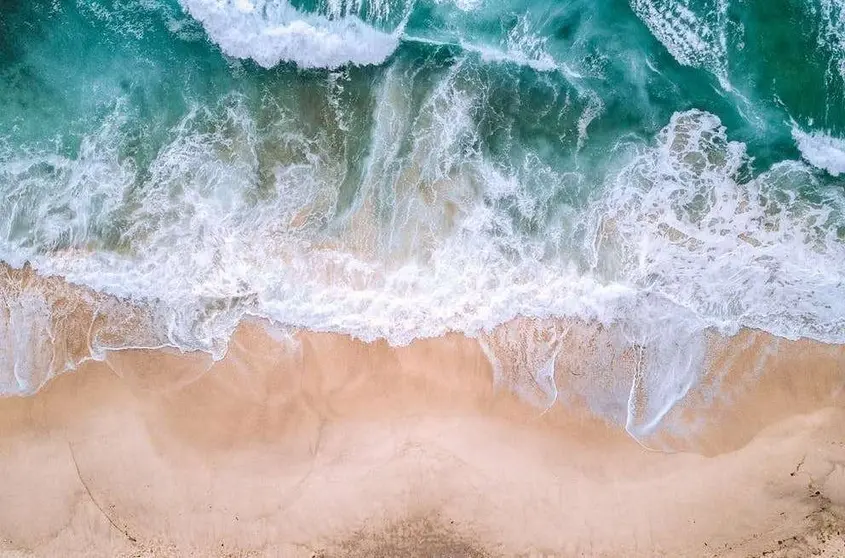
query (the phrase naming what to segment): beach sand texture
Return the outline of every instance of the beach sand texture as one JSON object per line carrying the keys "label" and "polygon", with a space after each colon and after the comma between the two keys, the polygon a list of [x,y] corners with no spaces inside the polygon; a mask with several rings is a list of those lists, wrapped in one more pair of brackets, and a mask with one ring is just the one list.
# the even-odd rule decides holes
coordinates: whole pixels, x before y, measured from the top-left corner
{"label": "beach sand texture", "polygon": [[[600,349],[571,334],[554,367],[558,402],[544,410],[501,385],[507,374],[494,372],[478,340],[455,334],[398,347],[357,341],[343,335],[300,332],[285,337],[257,322],[240,325],[223,360],[216,362],[202,353],[181,354],[171,349],[114,351],[53,380],[32,397],[0,399],[0,556],[457,556],[845,556],[845,349],[806,341],[790,342],[752,331],[712,343],[708,374],[664,420],[670,424],[696,424],[695,435],[677,437],[666,431],[639,444],[618,425],[591,412],[583,383],[606,381],[583,365]],[[589,324],[568,324],[584,332],[594,331]],[[528,320],[510,327],[534,327]]]}

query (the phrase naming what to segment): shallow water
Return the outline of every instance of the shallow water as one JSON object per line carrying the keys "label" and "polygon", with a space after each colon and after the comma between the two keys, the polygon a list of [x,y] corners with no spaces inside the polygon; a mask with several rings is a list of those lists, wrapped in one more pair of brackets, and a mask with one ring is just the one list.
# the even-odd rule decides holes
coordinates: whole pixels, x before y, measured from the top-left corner
{"label": "shallow water", "polygon": [[[283,0],[65,0],[25,2],[4,1],[0,27],[0,261],[87,287],[91,323],[85,351],[42,352],[39,346],[56,344],[57,294],[28,288],[17,275],[4,281],[0,389],[6,395],[31,393],[53,374],[77,365],[76,353],[100,357],[107,348],[172,346],[222,357],[235,326],[246,317],[266,317],[282,328],[335,332],[398,344],[455,331],[478,337],[497,373],[532,379],[529,398],[544,408],[559,397],[552,372],[568,330],[533,320],[578,318],[605,327],[611,354],[638,356],[635,391],[649,396],[628,402],[638,433],[649,434],[706,370],[708,336],[755,328],[783,337],[845,344],[845,4],[840,0],[613,0],[565,2],[469,0],[287,2]],[[522,316],[533,326],[501,326]]]}

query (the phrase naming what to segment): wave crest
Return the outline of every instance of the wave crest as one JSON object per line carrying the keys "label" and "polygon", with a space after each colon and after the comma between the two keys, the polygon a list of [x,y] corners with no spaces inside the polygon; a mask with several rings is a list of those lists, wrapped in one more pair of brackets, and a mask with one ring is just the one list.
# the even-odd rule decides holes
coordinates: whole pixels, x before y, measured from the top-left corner
{"label": "wave crest", "polygon": [[815,167],[826,171],[835,177],[845,173],[845,139],[841,139],[818,132],[807,133],[794,126],[792,133],[794,139],[804,159]]}
{"label": "wave crest", "polygon": [[332,69],[347,65],[370,65],[383,63],[397,49],[402,26],[392,32],[381,31],[369,25],[356,15],[349,14],[335,17],[303,12],[284,1],[278,2],[238,0],[180,0],[184,9],[203,25],[208,35],[227,55],[237,58],[250,58],[263,67],[271,68],[282,62],[292,62],[302,68],[323,68]]}

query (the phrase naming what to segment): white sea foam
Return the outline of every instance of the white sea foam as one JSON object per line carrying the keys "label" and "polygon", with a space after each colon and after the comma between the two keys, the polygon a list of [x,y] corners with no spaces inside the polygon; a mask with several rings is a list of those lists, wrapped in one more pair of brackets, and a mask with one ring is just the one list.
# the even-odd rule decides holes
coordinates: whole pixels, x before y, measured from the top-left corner
{"label": "white sea foam", "polygon": [[548,45],[548,39],[537,32],[528,16],[524,15],[518,18],[516,24],[509,30],[505,36],[496,41],[482,42],[478,40],[469,40],[462,37],[457,39],[453,42],[413,35],[404,35],[402,40],[427,44],[447,46],[459,46],[463,51],[476,54],[484,62],[494,64],[510,64],[527,67],[539,72],[560,72],[571,78],[581,78],[582,76],[572,69],[564,62],[556,60],[549,50]]}
{"label": "white sea foam", "polygon": [[726,72],[726,51],[727,45],[725,23],[728,4],[727,0],[718,0],[714,10],[707,13],[696,13],[689,0],[630,0],[633,9],[637,15],[648,27],[651,32],[664,46],[678,63],[688,66],[705,68],[713,73],[726,84],[727,80]]}
{"label": "white sea foam", "polygon": [[[495,333],[498,326],[516,318],[578,318],[610,327],[615,350],[639,353],[636,375],[596,401],[638,437],[647,436],[700,376],[707,329],[731,333],[746,325],[781,335],[845,343],[845,243],[838,237],[845,209],[842,193],[823,191],[809,168],[797,160],[781,163],[752,180],[742,180],[747,160],[743,144],[728,141],[717,117],[698,111],[675,114],[651,146],[641,146],[621,171],[610,176],[587,206],[567,209],[539,235],[521,232],[515,219],[539,222],[558,191],[584,177],[559,174],[531,156],[514,168],[489,160],[481,149],[473,111],[484,102],[483,91],[469,83],[457,63],[419,104],[409,94],[402,68],[392,68],[382,80],[363,183],[349,209],[336,215],[337,193],[346,179],[344,157],[327,129],[310,136],[293,121],[279,120],[279,130],[258,129],[251,113],[237,97],[218,107],[191,110],[143,176],[118,158],[122,131],[116,116],[88,139],[76,160],[35,153],[0,164],[0,178],[5,186],[2,223],[12,223],[0,239],[0,258],[18,266],[29,260],[41,274],[55,274],[146,307],[145,329],[133,326],[130,346],[168,345],[208,351],[220,359],[235,325],[246,316],[262,316],[284,326],[345,333],[367,340],[383,338],[396,345],[453,331],[482,337],[493,361],[506,362],[512,335]],[[559,397],[549,371],[562,352],[544,333],[526,348],[519,367],[499,366],[501,383],[531,382],[519,391],[543,407]],[[114,222],[124,223],[122,251],[104,250],[94,241]],[[827,193],[823,204],[806,201],[795,192],[806,185]],[[94,352],[115,346],[115,336],[92,340]],[[258,172],[261,159],[277,158],[273,174]],[[13,380],[25,389],[41,380]],[[21,305],[4,322],[17,323]],[[395,141],[397,134],[410,137],[406,145]]]}
{"label": "white sea foam", "polygon": [[454,5],[462,11],[466,12],[475,10],[482,6],[484,0],[433,0],[438,4],[442,4],[449,3]]}
{"label": "white sea foam", "polygon": [[835,177],[845,173],[845,139],[835,137],[818,132],[805,132],[793,126],[792,135],[804,159],[815,167],[826,171]]}
{"label": "white sea foam", "polygon": [[548,53],[541,51],[532,53],[523,51],[518,48],[507,48],[503,49],[465,42],[461,42],[460,45],[463,50],[478,54],[482,61],[490,63],[507,63],[516,65],[529,67],[540,72],[545,72],[558,71],[560,67]]}
{"label": "white sea foam", "polygon": [[814,2],[807,2],[807,6],[815,16],[815,10],[818,9],[818,14],[821,27],[819,37],[819,45],[831,51],[831,60],[826,77],[830,84],[832,78],[840,82],[845,82],[845,0],[818,0],[818,5]]}
{"label": "white sea foam", "polygon": [[6,296],[0,292],[0,394],[16,395],[33,393],[44,384],[51,374],[53,356],[49,341],[52,327],[50,322],[51,310],[44,298],[37,293],[29,292],[19,296]]}
{"label": "white sea foam", "polygon": [[524,15],[519,18],[516,25],[511,28],[499,45],[495,46],[480,45],[462,41],[461,46],[466,50],[478,53],[483,61],[498,63],[505,62],[530,67],[539,72],[562,71],[572,74],[565,65],[559,64],[549,52],[547,38],[535,32],[528,16]]}
{"label": "white sea foam", "polygon": [[545,48],[527,49],[521,48],[519,44],[507,40],[497,46],[475,43],[459,39],[457,43],[411,35],[406,35],[401,39],[405,41],[442,46],[459,46],[463,51],[475,54],[484,62],[494,64],[509,64],[527,67],[539,72],[559,72],[568,77],[578,79],[584,77],[564,62],[557,61]]}
{"label": "white sea foam", "polygon": [[[237,58],[251,58],[263,67],[270,68],[284,61],[290,61],[304,68],[335,68],[349,64],[361,65],[380,64],[392,54],[398,45],[402,26],[389,32],[377,29],[361,20],[357,15],[316,14],[299,11],[286,1],[254,0],[180,0],[188,13],[202,24],[211,39],[228,55]],[[341,7],[336,7],[336,11],[343,11]]]}
{"label": "white sea foam", "polygon": [[[787,338],[808,337],[840,343],[845,341],[845,274],[838,262],[845,258],[845,244],[839,236],[845,213],[845,196],[834,188],[822,189],[807,166],[795,161],[781,162],[747,183],[738,179],[747,160],[744,144],[728,141],[717,117],[696,110],[674,115],[669,126],[661,132],[658,146],[633,162],[615,181],[596,216],[610,227],[601,231],[600,239],[611,239],[606,249],[624,253],[622,275],[648,291],[659,292],[714,325],[756,327]],[[798,196],[799,188],[813,188],[825,199],[817,205]]]}
{"label": "white sea foam", "polygon": [[[758,328],[786,338],[807,337],[837,343],[845,342],[845,274],[839,262],[845,258],[845,245],[839,233],[845,216],[845,196],[833,189],[823,190],[808,167],[797,161],[782,162],[750,181],[741,181],[748,160],[743,143],[729,142],[718,118],[698,110],[675,114],[654,146],[642,152],[613,179],[600,202],[594,205],[595,262],[639,293],[636,305],[627,309],[621,319],[637,346],[645,347],[643,364],[631,390],[626,424],[630,433],[640,437],[654,431],[660,420],[699,378],[705,352],[702,331],[712,327],[727,335],[741,327]],[[798,189],[812,187],[825,198],[821,204],[810,202],[798,196]]]}

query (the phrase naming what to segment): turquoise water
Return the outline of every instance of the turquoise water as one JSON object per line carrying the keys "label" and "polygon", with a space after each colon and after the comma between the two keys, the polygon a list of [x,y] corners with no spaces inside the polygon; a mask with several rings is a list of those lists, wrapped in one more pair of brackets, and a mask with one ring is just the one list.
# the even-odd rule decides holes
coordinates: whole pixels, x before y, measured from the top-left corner
{"label": "turquoise water", "polygon": [[[398,344],[455,330],[482,337],[511,318],[582,318],[618,329],[620,343],[648,349],[642,385],[652,397],[632,430],[648,432],[701,374],[706,335],[754,327],[785,337],[845,343],[845,4],[840,0],[601,0],[560,2],[513,0],[287,2],[283,0],[61,0],[28,2],[3,0],[0,17],[0,259],[131,301],[148,311],[147,325],[120,341],[92,338],[91,349],[169,345],[223,356],[231,331],[245,316],[267,317],[283,327],[339,332]],[[3,393],[28,393],[39,387],[19,370],[0,378]]]}

